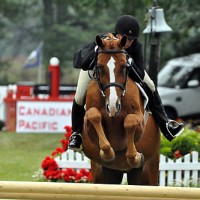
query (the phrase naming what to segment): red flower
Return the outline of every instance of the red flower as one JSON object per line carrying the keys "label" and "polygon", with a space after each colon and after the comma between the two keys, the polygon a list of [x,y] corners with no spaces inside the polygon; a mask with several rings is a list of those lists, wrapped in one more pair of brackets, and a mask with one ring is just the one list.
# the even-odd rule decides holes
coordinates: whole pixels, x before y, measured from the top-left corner
{"label": "red flower", "polygon": [[45,158],[42,163],[41,167],[45,170],[49,169],[49,168],[53,169],[57,169],[58,167],[57,163],[56,162],[53,158],[50,158],[49,156]]}
{"label": "red flower", "polygon": [[63,151],[66,151],[68,147],[68,140],[63,139],[60,141],[62,145]]}
{"label": "red flower", "polygon": [[66,131],[66,133],[71,133],[72,132],[72,128],[69,126],[65,126],[64,128]]}
{"label": "red flower", "polygon": [[53,153],[52,151],[52,156],[58,155],[64,152],[63,148],[57,147],[55,151]]}
{"label": "red flower", "polygon": [[173,158],[178,158],[182,157],[180,150],[176,150],[173,155],[175,157]]}
{"label": "red flower", "polygon": [[68,145],[69,139],[72,133],[72,128],[70,126],[66,126],[64,127],[66,131],[66,133],[64,135],[66,139],[63,139],[60,141],[62,145],[63,150],[66,151],[68,149]]}
{"label": "red flower", "polygon": [[44,171],[43,175],[48,179],[53,180],[59,180],[61,177],[62,170],[53,170],[47,169],[49,170]]}
{"label": "red flower", "polygon": [[72,133],[73,132],[67,132],[69,133],[65,133],[64,135],[67,140],[69,139]]}
{"label": "red flower", "polygon": [[79,173],[77,173],[76,178],[76,182],[91,182],[92,180],[91,172],[89,171],[84,170],[86,169],[81,169]]}
{"label": "red flower", "polygon": [[62,171],[62,176],[64,181],[67,182],[74,182],[75,181],[76,173],[73,169],[69,168],[67,169]]}
{"label": "red flower", "polygon": [[87,178],[88,178],[88,182],[92,182],[92,173],[90,171],[89,174]]}
{"label": "red flower", "polygon": [[[59,169],[57,164],[54,158],[47,156],[42,162],[41,166],[44,171],[43,170],[43,174],[46,178],[48,180],[52,181],[63,180],[66,182],[90,182],[92,181],[92,177],[91,172],[84,169],[81,169],[78,174],[74,169],[69,168],[67,169]],[[66,151],[68,147],[68,141],[72,133],[72,130],[70,126],[65,126],[66,133],[64,135],[66,139],[63,139],[60,141],[62,145],[62,149],[61,147],[57,147],[55,151],[52,152],[52,157],[54,157],[57,155],[59,155]]]}

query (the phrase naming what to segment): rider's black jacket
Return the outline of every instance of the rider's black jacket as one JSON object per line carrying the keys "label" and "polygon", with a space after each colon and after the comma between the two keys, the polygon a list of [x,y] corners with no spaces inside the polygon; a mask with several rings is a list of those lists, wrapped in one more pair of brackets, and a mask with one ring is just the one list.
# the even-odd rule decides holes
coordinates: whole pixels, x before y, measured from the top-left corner
{"label": "rider's black jacket", "polygon": [[[94,41],[86,44],[85,44],[78,49],[74,54],[73,61],[73,67],[85,70],[93,69],[96,63],[95,62],[95,58],[96,54],[95,49],[96,44]],[[130,47],[126,49],[127,52],[130,57],[132,57],[132,58],[134,62],[132,66],[136,71],[142,80],[143,80],[144,76],[144,60],[143,56],[142,47],[141,43],[137,40],[135,40]],[[135,75],[131,71],[130,69],[129,76],[134,79]],[[101,34],[101,37],[105,36],[105,34]]]}

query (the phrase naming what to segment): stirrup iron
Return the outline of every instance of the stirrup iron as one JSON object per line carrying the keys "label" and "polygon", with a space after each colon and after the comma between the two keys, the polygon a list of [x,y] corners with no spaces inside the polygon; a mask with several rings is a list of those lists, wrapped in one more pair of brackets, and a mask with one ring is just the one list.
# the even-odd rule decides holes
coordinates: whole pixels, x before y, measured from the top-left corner
{"label": "stirrup iron", "polygon": [[166,122],[166,128],[171,137],[174,138],[178,136],[183,132],[184,128],[183,128],[175,135],[173,135],[169,129],[170,123],[172,123],[174,127],[175,124],[175,127],[181,126],[181,124],[174,120],[170,120]]}

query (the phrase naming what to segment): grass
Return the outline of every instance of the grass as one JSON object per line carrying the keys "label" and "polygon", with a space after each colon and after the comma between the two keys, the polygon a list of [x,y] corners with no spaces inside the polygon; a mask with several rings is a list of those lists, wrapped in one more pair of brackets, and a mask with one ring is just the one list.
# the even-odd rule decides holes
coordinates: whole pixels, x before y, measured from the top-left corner
{"label": "grass", "polygon": [[63,134],[24,134],[4,132],[0,132],[0,180],[5,181],[34,181],[32,177],[35,171],[39,169],[44,158],[51,155],[52,151],[54,151],[56,147],[61,146],[60,140],[63,138]]}

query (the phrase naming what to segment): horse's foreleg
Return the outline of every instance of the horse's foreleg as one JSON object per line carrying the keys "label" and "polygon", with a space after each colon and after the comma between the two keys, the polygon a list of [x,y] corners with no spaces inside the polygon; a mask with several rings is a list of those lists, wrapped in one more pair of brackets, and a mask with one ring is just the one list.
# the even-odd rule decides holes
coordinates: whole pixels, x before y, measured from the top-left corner
{"label": "horse's foreleg", "polygon": [[104,132],[103,129],[101,121],[101,114],[99,110],[97,108],[93,107],[94,108],[90,108],[86,113],[86,117],[89,121],[94,127],[98,136],[99,140],[100,153],[100,157],[105,161],[111,161],[115,158],[115,154],[114,151],[106,137]]}
{"label": "horse's foreleg", "polygon": [[126,131],[127,137],[127,149],[126,153],[127,161],[129,164],[131,166],[136,168],[141,166],[143,161],[143,158],[141,154],[136,150],[135,143],[139,141],[142,135],[144,128],[143,116],[139,114],[138,115],[134,114],[130,114],[126,116],[124,122],[124,127]]}

